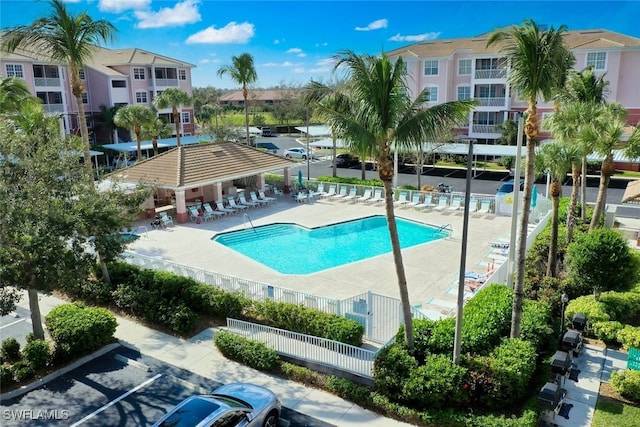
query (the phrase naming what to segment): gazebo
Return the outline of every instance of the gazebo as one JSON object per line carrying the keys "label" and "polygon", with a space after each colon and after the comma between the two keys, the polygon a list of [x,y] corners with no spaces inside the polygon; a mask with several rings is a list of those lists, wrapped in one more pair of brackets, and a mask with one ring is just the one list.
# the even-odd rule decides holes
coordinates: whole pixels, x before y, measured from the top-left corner
{"label": "gazebo", "polygon": [[640,204],[640,180],[629,181],[622,198],[622,203],[629,204]]}
{"label": "gazebo", "polygon": [[288,191],[290,187],[290,174],[289,169],[295,162],[285,158],[241,144],[230,142],[214,142],[204,144],[182,145],[146,160],[141,161],[132,166],[113,172],[107,178],[120,183],[141,185],[154,188],[154,194],[143,205],[147,216],[152,217],[163,211],[176,210],[177,221],[183,223],[188,220],[187,205],[213,201],[233,196],[244,189],[235,184],[239,179],[255,177],[255,188],[265,188],[265,173],[284,169],[285,185],[284,191]]}

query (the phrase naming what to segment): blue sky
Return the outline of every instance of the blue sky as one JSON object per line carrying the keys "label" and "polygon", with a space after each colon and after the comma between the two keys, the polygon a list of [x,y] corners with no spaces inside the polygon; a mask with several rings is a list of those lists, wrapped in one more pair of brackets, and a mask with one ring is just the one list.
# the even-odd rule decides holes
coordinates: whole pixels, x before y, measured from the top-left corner
{"label": "blue sky", "polygon": [[[197,65],[192,71],[194,87],[237,88],[236,84],[227,78],[217,77],[217,71],[221,65],[231,64],[231,57],[247,52],[253,56],[259,80],[256,86],[265,88],[277,85],[303,85],[311,79],[328,81],[332,78],[330,57],[340,50],[349,49],[359,53],[375,54],[424,40],[475,36],[506,25],[517,24],[530,17],[538,23],[556,26],[564,24],[571,29],[604,28],[640,38],[640,1],[434,1],[424,0],[402,1],[298,1],[140,0],[65,0],[72,13],[87,10],[92,18],[110,20],[118,29],[115,42],[107,47],[121,48],[138,47]],[[27,25],[51,11],[47,2],[34,0],[1,0],[0,5],[0,28],[18,25]]]}

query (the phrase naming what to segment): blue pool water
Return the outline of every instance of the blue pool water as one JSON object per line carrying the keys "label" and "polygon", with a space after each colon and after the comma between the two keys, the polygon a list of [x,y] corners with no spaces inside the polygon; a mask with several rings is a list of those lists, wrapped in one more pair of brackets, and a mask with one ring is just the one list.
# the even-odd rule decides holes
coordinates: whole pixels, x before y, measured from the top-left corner
{"label": "blue pool water", "polygon": [[[309,274],[391,252],[391,246],[385,216],[373,216],[356,220],[310,229],[294,224],[279,223],[220,234],[212,239],[283,274]],[[440,239],[448,236],[450,232],[415,222],[396,218],[401,248],[406,248]]]}

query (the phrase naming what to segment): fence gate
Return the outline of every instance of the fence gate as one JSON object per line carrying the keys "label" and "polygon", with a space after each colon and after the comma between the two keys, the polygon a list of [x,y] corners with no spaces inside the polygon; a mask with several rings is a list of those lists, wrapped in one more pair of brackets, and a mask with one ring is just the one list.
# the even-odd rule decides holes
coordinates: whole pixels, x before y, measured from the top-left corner
{"label": "fence gate", "polygon": [[356,321],[362,324],[365,329],[364,339],[377,343],[386,344],[397,332],[402,318],[400,300],[396,298],[380,295],[372,292],[368,292],[341,301],[342,309],[345,317]]}

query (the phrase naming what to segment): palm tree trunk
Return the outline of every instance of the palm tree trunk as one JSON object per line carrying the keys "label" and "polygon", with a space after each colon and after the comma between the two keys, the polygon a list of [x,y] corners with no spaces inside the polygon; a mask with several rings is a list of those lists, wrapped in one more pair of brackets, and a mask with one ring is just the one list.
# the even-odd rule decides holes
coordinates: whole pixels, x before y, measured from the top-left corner
{"label": "palm tree trunk", "polygon": [[405,330],[405,339],[408,350],[412,353],[414,346],[413,327],[412,316],[409,299],[406,276],[403,264],[402,256],[397,227],[394,216],[392,181],[388,180],[383,180],[385,195],[385,209],[388,227],[392,248],[393,258],[397,276]]}
{"label": "palm tree trunk", "polygon": [[337,170],[336,157],[337,153],[336,140],[337,140],[334,134],[332,134],[332,141],[333,145],[332,146],[333,166],[333,178],[337,177]]}
{"label": "palm tree trunk", "polygon": [[590,231],[598,227],[600,222],[600,218],[603,213],[606,202],[606,195],[611,175],[613,174],[614,169],[613,160],[611,155],[607,155],[602,163],[599,190],[595,206],[589,229]]}
{"label": "palm tree trunk", "polygon": [[558,233],[558,214],[560,198],[560,191],[559,193],[560,184],[557,180],[552,183],[553,192],[552,190],[552,207],[551,230],[546,276],[551,277],[556,277],[557,271],[557,255]]}
{"label": "palm tree trunk", "polygon": [[361,179],[364,181],[366,178],[366,163],[363,159],[361,162]]}
{"label": "palm tree trunk", "polygon": [[154,136],[152,139],[153,150],[154,152],[154,156],[157,156],[158,154],[158,140],[157,136]]}
{"label": "palm tree trunk", "polygon": [[177,107],[174,106],[172,112],[174,118],[176,133],[177,148],[181,146],[181,124],[180,115],[178,111]]}
{"label": "palm tree trunk", "polygon": [[579,182],[581,171],[579,165],[574,163],[572,166],[572,189],[569,206],[567,214],[567,243],[571,243],[573,238],[573,232],[576,220],[576,211],[578,198],[579,188]]}
{"label": "palm tree trunk", "polygon": [[139,125],[135,125],[134,128],[134,133],[136,137],[137,147],[137,157],[138,161],[142,160],[141,141],[141,130]]}
{"label": "palm tree trunk", "polygon": [[83,144],[85,169],[87,170],[87,179],[92,187],[94,184],[94,174],[90,149],[89,135],[82,96],[83,90],[84,89],[79,77],[79,67],[72,65],[70,67],[70,75],[72,92],[75,97],[78,110],[78,119],[80,126],[80,131]]}
{"label": "palm tree trunk", "polygon": [[246,86],[243,86],[243,92],[244,104],[245,116],[246,138],[246,145],[250,145],[249,121],[248,104],[248,92]]}
{"label": "palm tree trunk", "polygon": [[[40,339],[44,340],[44,331],[42,323],[41,315],[38,298],[38,291],[33,287],[29,287],[28,292],[29,304],[30,308],[33,333],[36,339]],[[35,278],[33,275],[31,281],[35,283]]]}
{"label": "palm tree trunk", "polygon": [[585,155],[582,159],[581,185],[581,219],[583,223],[586,222],[587,214],[586,190],[587,170],[587,158]]}

